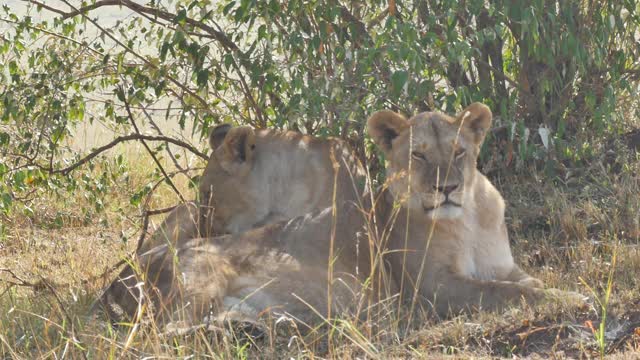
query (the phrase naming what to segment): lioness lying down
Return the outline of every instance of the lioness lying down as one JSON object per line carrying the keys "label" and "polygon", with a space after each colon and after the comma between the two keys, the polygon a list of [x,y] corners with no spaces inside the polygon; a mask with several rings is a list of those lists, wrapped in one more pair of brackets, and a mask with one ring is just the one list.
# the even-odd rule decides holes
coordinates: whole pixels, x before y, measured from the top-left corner
{"label": "lioness lying down", "polygon": [[[342,140],[334,138],[320,139],[291,131],[255,130],[249,127],[233,127],[224,123],[212,129],[209,136],[209,142],[212,152],[199,184],[199,201],[183,204],[174,209],[151,237],[145,241],[139,250],[140,254],[162,244],[181,245],[191,239],[229,233],[238,233],[254,227],[289,219],[299,215],[331,206],[335,187],[335,197],[343,201],[357,200],[366,191],[364,170],[348,147]],[[334,175],[334,165],[339,166],[341,170]]]}
{"label": "lioness lying down", "polygon": [[[374,205],[363,209],[351,202],[340,203],[339,206],[234,235],[193,240],[178,248],[175,253],[167,246],[157,247],[139,257],[140,268],[145,270],[143,279],[157,319],[170,320],[179,317],[190,322],[229,319],[256,321],[265,316],[287,313],[304,322],[315,322],[328,315],[359,313],[366,299],[377,301],[389,294],[400,293],[404,299],[418,298],[421,305],[443,315],[471,309],[501,309],[524,300],[532,304],[551,296],[580,300],[579,294],[543,288],[541,282],[522,271],[512,258],[504,220],[504,201],[490,181],[476,170],[476,158],[492,119],[491,111],[483,104],[474,103],[455,118],[439,113],[423,113],[408,119],[389,111],[376,112],[368,121],[369,134],[386,155],[388,188],[380,193]],[[125,269],[104,293],[102,301],[114,313],[130,317],[144,308],[138,304],[147,300],[140,295],[136,271],[130,267]],[[383,270],[377,264],[386,264]]]}

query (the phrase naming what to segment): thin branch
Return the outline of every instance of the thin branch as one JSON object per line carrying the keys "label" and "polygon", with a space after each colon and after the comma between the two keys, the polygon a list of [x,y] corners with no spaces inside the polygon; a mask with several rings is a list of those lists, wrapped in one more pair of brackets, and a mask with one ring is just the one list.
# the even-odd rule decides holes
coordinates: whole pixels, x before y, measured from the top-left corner
{"label": "thin branch", "polygon": [[[140,139],[140,141],[154,161],[156,165],[163,175],[165,179],[170,186],[178,196],[184,204],[185,200],[182,194],[177,188],[154,153],[143,139]],[[123,92],[123,100],[128,117],[133,127],[137,134],[141,134],[132,113],[128,102],[124,93],[124,89],[120,88],[119,91]]]}
{"label": "thin branch", "polygon": [[143,234],[146,235],[148,229],[149,217],[151,216],[163,214],[171,211],[177,207],[177,205],[170,207],[145,211],[143,218],[143,226],[142,233],[138,240],[135,251],[131,255],[121,259],[115,264],[106,269],[105,271],[98,275],[94,275],[86,279],[82,280],[83,285],[105,277],[123,265],[130,262],[135,256],[141,247],[145,237]]}
{"label": "thin branch", "polygon": [[370,29],[377,25],[388,16],[389,12],[389,8],[387,6],[387,8],[382,11],[382,12],[367,23],[367,27]]}
{"label": "thin branch", "polygon": [[[159,127],[155,122],[151,116],[144,107],[142,107],[142,111],[146,117],[150,124],[156,131],[159,135],[164,135]],[[175,157],[173,153],[167,143],[166,149],[165,149],[174,164],[175,167],[179,170],[184,170],[180,164]]]}
{"label": "thin branch", "polygon": [[362,40],[364,40],[365,44],[368,45],[373,43],[373,39],[367,30],[366,25],[350,12],[348,8],[338,2],[336,5],[339,11],[342,18],[353,25],[354,25],[357,35],[361,37]]}
{"label": "thin branch", "polygon": [[148,216],[151,216],[163,214],[171,211],[175,209],[178,205],[175,205],[173,206],[157,209],[145,211]]}
{"label": "thin branch", "polygon": [[[148,230],[149,224],[149,216],[148,212],[145,211],[144,215],[143,216],[143,225],[140,236],[137,243],[136,248],[133,254],[134,257],[140,250],[141,249]],[[150,197],[146,198],[150,200]]]}
{"label": "thin branch", "polygon": [[[146,6],[136,3],[130,0],[105,0],[97,1],[93,4],[78,8],[75,7],[65,0],[61,0],[74,10],[66,13],[61,10],[48,7],[43,7],[49,10],[61,15],[63,20],[80,15],[85,16],[87,12],[106,6],[124,6],[137,13],[142,13],[160,18],[172,22],[176,19],[176,15],[159,9]],[[229,50],[241,52],[240,48],[225,34],[216,30],[209,26],[191,18],[186,18],[185,22],[208,33],[213,38],[222,44],[225,48]],[[39,2],[34,0],[22,0],[30,3],[39,4]]]}
{"label": "thin branch", "polygon": [[10,285],[11,286],[19,286],[37,288],[42,288],[41,284],[37,283],[35,283],[25,280],[19,276],[12,270],[8,268],[0,268],[0,273],[5,273],[9,274],[12,279],[13,280],[1,279],[0,280],[0,281],[4,282]]}
{"label": "thin branch", "polygon": [[160,141],[168,142],[185,148],[204,159],[209,159],[206,155],[191,145],[185,142],[165,136],[158,136],[139,134],[131,134],[129,135],[119,136],[106,145],[97,148],[88,155],[75,163],[63,169],[48,169],[44,168],[44,170],[48,170],[50,173],[67,175],[72,171],[88,162],[96,157],[100,154],[112,148],[122,142],[135,140]]}
{"label": "thin branch", "polygon": [[85,14],[88,12],[104,6],[123,5],[121,0],[101,0],[94,3],[67,13],[62,12],[62,19],[65,20],[71,17],[76,16],[80,14]]}
{"label": "thin branch", "polygon": [[[261,127],[266,127],[267,123],[262,110],[256,101],[243,75],[241,70],[233,56],[231,58],[231,63],[238,75],[241,86],[245,95],[249,100],[256,114],[256,116],[260,122]],[[219,25],[215,24],[219,27],[220,29]]]}
{"label": "thin branch", "polygon": [[[134,258],[141,248],[147,235],[149,223],[149,217],[155,215],[159,214],[173,210],[177,205],[171,208],[167,208],[154,210],[148,210],[149,206],[152,196],[156,190],[160,185],[163,181],[157,181],[152,187],[146,197],[143,207],[143,211],[141,216],[143,219],[143,227],[134,252],[130,258]],[[168,176],[172,177],[178,174],[189,172],[190,168],[185,170],[175,171]]]}
{"label": "thin branch", "polygon": [[61,15],[65,15],[66,14],[64,11],[54,8],[43,3],[39,1],[31,0],[21,0],[24,2],[31,3],[38,6],[42,8],[56,13]]}
{"label": "thin branch", "polygon": [[62,39],[73,43],[79,46],[85,47],[95,54],[102,56],[105,55],[85,44],[67,36],[50,31],[39,27],[25,24],[21,23],[21,22],[3,18],[0,18],[0,21],[13,24],[24,26],[29,29],[39,31],[48,35]]}
{"label": "thin branch", "polygon": [[[146,65],[156,70],[160,70],[158,66],[150,61],[145,57],[136,52],[118,39],[92,19],[87,16],[84,12],[79,12],[86,20],[90,22],[99,30],[117,44],[131,54],[142,61]],[[199,101],[207,112],[211,112],[206,101],[199,95],[184,84],[180,82],[173,77],[167,74],[166,78],[191,96]],[[70,7],[77,11],[78,9],[71,4],[66,0],[61,0]],[[137,7],[142,6],[128,1],[126,3],[131,3]],[[123,3],[117,5],[126,5],[124,0],[122,0]],[[31,1],[33,0],[26,0]]]}
{"label": "thin branch", "polygon": [[[63,20],[79,15],[84,17],[119,45],[135,56],[141,59],[147,65],[155,69],[159,68],[145,58],[138,54],[107,32],[93,20],[86,16],[87,12],[97,9],[101,7],[118,5],[123,6],[141,15],[147,15],[165,20],[173,23],[178,15],[160,9],[142,5],[129,0],[102,0],[78,9],[72,5],[66,0],[61,0],[74,10],[66,13],[62,17]],[[246,54],[221,29],[217,29],[202,22],[188,17],[185,17],[184,22],[196,28],[203,31],[210,36],[199,33],[186,32],[190,34],[201,37],[209,37],[221,44],[224,49],[230,52],[239,54],[242,58]],[[233,64],[243,83],[242,86],[245,94],[251,103],[261,123],[266,124],[263,112],[253,97],[234,59]],[[206,110],[210,112],[208,105],[205,100],[184,85],[168,75],[166,76],[169,80],[202,103]],[[351,19],[357,22],[356,24],[360,32],[364,32],[369,43],[373,40],[366,31],[365,25],[351,15]],[[270,96],[279,100],[279,96],[271,91]],[[347,9],[343,7],[343,11],[350,15]],[[31,2],[35,0],[22,0]],[[247,68],[243,63],[242,68]]]}

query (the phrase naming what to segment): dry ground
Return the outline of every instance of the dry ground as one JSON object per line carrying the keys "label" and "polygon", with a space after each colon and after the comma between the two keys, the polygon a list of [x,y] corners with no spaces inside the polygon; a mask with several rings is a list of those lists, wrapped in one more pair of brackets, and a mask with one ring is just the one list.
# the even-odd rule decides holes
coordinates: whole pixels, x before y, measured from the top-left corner
{"label": "dry ground", "polygon": [[[153,328],[114,330],[103,322],[87,316],[88,309],[98,292],[115,274],[104,272],[133,250],[140,227],[139,208],[128,203],[132,190],[149,183],[149,179],[142,169],[152,168],[143,158],[129,165],[131,174],[114,178],[103,196],[104,211],[96,211],[81,193],[74,197],[46,196],[35,202],[26,213],[18,211],[2,219],[3,228],[0,240],[0,316],[0,358],[110,358],[154,356],[166,357],[263,358],[370,358],[440,358],[446,355],[456,358],[590,358],[602,356],[623,359],[640,359],[640,192],[639,161],[637,155],[621,152],[612,158],[595,159],[588,168],[567,171],[553,181],[531,170],[520,176],[493,174],[493,180],[508,201],[508,221],[516,259],[527,270],[550,286],[578,291],[591,297],[594,305],[588,309],[564,308],[560,305],[534,309],[524,306],[499,314],[482,313],[440,321],[421,317],[405,331],[398,332],[394,329],[364,329],[346,321],[324,327],[306,338],[294,332],[271,329],[261,339],[253,339],[231,329],[215,333],[199,331],[180,336],[162,336]],[[176,203],[176,197],[163,187],[151,202],[154,209]],[[178,178],[177,182],[182,191],[191,197],[186,180]],[[329,334],[316,341],[317,334]]]}

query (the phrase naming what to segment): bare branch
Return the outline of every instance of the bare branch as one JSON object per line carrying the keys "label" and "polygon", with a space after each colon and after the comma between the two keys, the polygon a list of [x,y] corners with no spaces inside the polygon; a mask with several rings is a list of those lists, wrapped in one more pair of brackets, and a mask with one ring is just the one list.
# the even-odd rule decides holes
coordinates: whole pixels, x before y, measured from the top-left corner
{"label": "bare branch", "polygon": [[[86,16],[86,13],[101,7],[110,6],[123,6],[138,13],[157,17],[169,21],[173,22],[177,15],[159,9],[146,6],[136,3],[130,0],[101,0],[87,6],[78,8],[75,7],[65,0],[61,0],[74,10],[67,12],[47,6],[42,7],[46,9],[61,15],[63,20],[80,15]],[[240,48],[225,34],[201,22],[187,17],[185,20],[189,25],[204,31],[221,44],[228,50],[241,52]],[[42,6],[40,2],[33,0],[21,0],[31,3]]]}
{"label": "bare branch", "polygon": [[[154,161],[159,170],[161,171],[165,179],[170,186],[178,196],[182,202],[186,202],[184,198],[171,179],[168,175],[164,168],[157,158],[155,154],[144,140],[145,139],[140,139],[140,141]],[[125,95],[124,94],[124,89],[120,88],[120,90],[123,94],[123,100],[128,117],[133,127],[137,134],[140,134],[140,132],[132,113]]]}
{"label": "bare branch", "polygon": [[[149,216],[148,212],[144,211],[146,212],[143,215],[143,224],[140,236],[138,240],[136,248],[132,256],[135,257],[135,256],[140,250],[141,249],[147,234],[149,225]],[[146,198],[149,199],[150,197]]]}
{"label": "bare branch", "polygon": [[148,210],[144,212],[143,219],[143,227],[142,232],[137,244],[136,249],[131,255],[123,258],[113,265],[109,267],[104,271],[100,274],[92,276],[86,279],[82,280],[83,284],[89,283],[99,279],[103,278],[119,268],[121,266],[125,264],[130,262],[130,260],[134,258],[144,241],[148,228],[149,221],[148,220],[150,216],[158,215],[166,213],[171,211],[177,207],[177,205],[170,207],[152,210]]}
{"label": "bare branch", "polygon": [[150,216],[151,216],[163,214],[171,211],[175,209],[178,205],[174,205],[176,206],[172,206],[159,209],[149,210],[145,213]]}
{"label": "bare branch", "polygon": [[184,147],[193,153],[204,159],[209,159],[206,155],[191,145],[185,142],[172,138],[164,136],[159,136],[139,134],[131,134],[129,135],[119,136],[117,137],[109,143],[94,150],[91,153],[75,163],[63,169],[50,169],[44,168],[44,170],[48,170],[50,173],[67,175],[72,171],[88,162],[104,152],[123,142],[135,140],[160,141],[168,142],[178,146]]}
{"label": "bare branch", "polygon": [[[159,70],[158,66],[150,61],[145,57],[136,52],[128,46],[118,39],[92,19],[88,17],[82,12],[80,13],[86,20],[90,22],[99,30],[117,44],[131,54],[142,61],[146,65],[154,69]],[[191,96],[199,101],[207,112],[211,112],[206,101],[199,95],[184,84],[180,82],[170,75],[166,75],[166,78]],[[77,11],[78,9],[71,4],[66,0],[61,0],[70,7]],[[126,5],[124,0],[122,0],[123,3],[117,5]],[[136,6],[142,6],[131,2],[130,2]]]}
{"label": "bare branch", "polygon": [[38,288],[42,286],[38,283],[35,283],[25,280],[19,276],[12,270],[8,268],[0,268],[0,273],[4,273],[8,274],[11,278],[11,280],[1,279],[0,280],[10,285],[11,286],[18,286]]}
{"label": "bare branch", "polygon": [[[177,15],[160,9],[142,5],[129,0],[102,0],[78,9],[72,5],[66,0],[61,0],[74,10],[63,14],[62,19],[67,19],[79,15],[83,16],[119,45],[135,56],[139,58],[152,68],[157,69],[157,66],[148,61],[147,59],[138,54],[107,32],[94,21],[86,16],[87,12],[103,7],[110,6],[123,6],[135,12],[148,18],[147,16],[156,17],[173,23]],[[237,44],[232,41],[221,29],[217,29],[202,22],[188,17],[183,20],[191,26],[204,32],[204,34],[185,31],[189,34],[200,37],[206,37],[214,39],[227,51],[239,54],[244,57],[244,53]],[[251,104],[262,127],[266,126],[266,120],[263,112],[251,93],[248,85],[244,79],[238,65],[234,59],[233,65],[240,78],[243,92]],[[167,77],[170,81],[195,98],[203,104],[206,110],[210,112],[208,105],[200,96],[173,78],[167,75]],[[356,25],[361,33],[367,35],[366,39],[370,43],[371,39],[363,23],[354,19],[352,14],[350,20],[357,21]],[[276,99],[278,103],[281,103],[277,94],[270,92],[270,98]],[[344,7],[343,12],[350,14]],[[22,0],[32,2],[35,0]],[[247,68],[243,63],[242,67]]]}
{"label": "bare branch", "polygon": [[62,20],[82,14],[86,14],[88,12],[104,6],[123,5],[121,0],[101,0],[86,6],[67,13],[62,12]]}
{"label": "bare branch", "polygon": [[65,15],[66,14],[64,11],[54,8],[43,3],[39,1],[31,0],[23,0],[21,1],[31,3],[38,6],[42,8],[61,15]]}
{"label": "bare branch", "polygon": [[25,24],[12,20],[8,19],[0,18],[0,21],[13,24],[24,26],[29,29],[39,31],[48,35],[62,39],[73,43],[79,46],[82,46],[97,55],[103,56],[103,54],[96,50],[78,41],[67,36],[50,31],[39,27]]}
{"label": "bare branch", "polygon": [[[159,127],[155,122],[152,117],[144,107],[140,108],[144,114],[149,122],[149,123],[156,131],[159,135],[164,135]],[[175,167],[179,170],[184,170],[183,168],[178,161],[169,147],[170,146],[166,146],[166,151],[174,164]]]}

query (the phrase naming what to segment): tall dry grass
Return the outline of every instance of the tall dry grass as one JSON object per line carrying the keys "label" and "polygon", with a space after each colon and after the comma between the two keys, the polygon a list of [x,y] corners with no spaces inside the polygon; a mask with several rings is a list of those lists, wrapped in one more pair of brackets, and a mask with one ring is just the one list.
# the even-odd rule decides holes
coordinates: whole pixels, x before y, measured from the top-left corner
{"label": "tall dry grass", "polygon": [[[11,270],[0,275],[0,355],[11,358],[138,358],[147,356],[197,358],[313,358],[320,357],[343,358],[439,358],[447,353],[460,357],[511,356],[596,356],[613,352],[629,358],[640,355],[640,305],[638,272],[640,268],[639,231],[640,213],[638,159],[625,157],[626,167],[616,174],[605,166],[596,165],[584,176],[565,183],[513,175],[497,176],[494,181],[509,203],[507,218],[515,256],[527,271],[552,287],[575,289],[602,299],[598,308],[577,311],[557,305],[546,309],[532,309],[524,305],[501,314],[479,313],[438,321],[419,313],[407,324],[408,314],[391,305],[379,307],[369,322],[351,317],[329,319],[309,332],[296,331],[296,323],[275,319],[258,340],[247,335],[245,329],[229,327],[213,331],[198,330],[170,334],[154,325],[124,325],[116,329],[102,319],[88,316],[89,306],[114,274],[100,275],[111,265],[131,252],[140,227],[139,208],[130,204],[131,191],[150,183],[151,160],[142,153],[126,153],[128,176],[115,178],[104,196],[105,209],[86,220],[87,200],[82,197],[62,198],[47,193],[34,204],[32,213],[15,212],[7,220],[7,230],[0,243],[0,267]],[[161,186],[150,202],[152,207],[171,206],[177,201],[167,186]],[[181,191],[194,197],[187,180],[177,177],[176,183]],[[97,164],[93,172],[103,172],[109,165]],[[389,326],[371,326],[385,321]]]}

